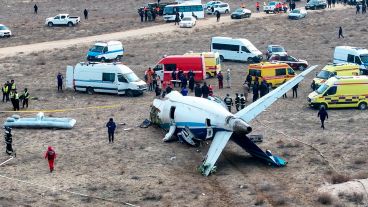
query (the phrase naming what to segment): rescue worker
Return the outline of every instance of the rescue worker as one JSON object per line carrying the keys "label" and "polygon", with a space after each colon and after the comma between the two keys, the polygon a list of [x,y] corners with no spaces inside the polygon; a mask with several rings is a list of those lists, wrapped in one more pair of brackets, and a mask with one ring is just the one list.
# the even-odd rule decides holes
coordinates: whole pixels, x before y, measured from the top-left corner
{"label": "rescue worker", "polygon": [[148,91],[153,91],[153,71],[149,66],[149,68],[146,73],[147,79],[147,81],[146,81],[149,87],[148,86]]}
{"label": "rescue worker", "polygon": [[113,118],[110,118],[108,123],[107,121],[106,127],[108,128],[108,133],[109,143],[112,143],[110,142],[114,143],[114,134],[116,127],[116,125],[114,121],[113,122]]}
{"label": "rescue worker", "polygon": [[252,80],[252,76],[248,73],[247,78],[246,76],[246,81],[248,84],[249,91],[248,89],[249,92],[250,90]]}
{"label": "rescue worker", "polygon": [[11,128],[9,127],[4,127],[5,132],[4,136],[6,147],[6,152],[8,155],[12,155],[14,151],[12,147],[12,139]]}
{"label": "rescue worker", "polygon": [[188,94],[188,89],[186,87],[182,87],[181,93],[183,96],[187,96]]}
{"label": "rescue worker", "polygon": [[144,20],[144,13],[143,9],[139,9],[138,13],[140,17],[142,23]]}
{"label": "rescue worker", "polygon": [[38,12],[38,7],[36,3],[34,6],[34,13],[37,14]]}
{"label": "rescue worker", "polygon": [[189,88],[191,91],[192,93],[194,89],[195,79],[194,81],[194,76],[190,76],[189,79]]}
{"label": "rescue worker", "polygon": [[195,97],[201,97],[202,95],[202,91],[201,87],[199,83],[197,83],[194,89]]}
{"label": "rescue worker", "polygon": [[160,87],[158,86],[160,85],[156,85],[155,90],[156,97],[160,97],[162,91]]}
{"label": "rescue worker", "polygon": [[238,93],[234,94],[236,95],[235,98],[235,102],[236,110],[239,111],[240,103],[240,98]]}
{"label": "rescue worker", "polygon": [[18,95],[17,90],[15,90],[14,93],[14,104],[15,108],[14,106],[14,111],[19,111],[20,110],[19,93]]}
{"label": "rescue worker", "polygon": [[249,89],[249,84],[246,80],[243,85],[243,91],[245,99],[246,103],[247,101],[248,95],[250,88]]}
{"label": "rescue worker", "polygon": [[223,87],[223,76],[220,70],[219,73],[217,75],[219,89],[222,89]]}
{"label": "rescue worker", "polygon": [[144,11],[145,22],[147,22],[148,18],[148,8],[146,7],[145,6],[143,11]]}
{"label": "rescue worker", "polygon": [[216,14],[217,22],[221,21],[220,20],[221,15],[219,11],[217,11]]}
{"label": "rescue worker", "polygon": [[324,106],[321,106],[317,116],[320,118],[321,124],[321,128],[324,130],[325,129],[324,122],[327,118],[328,120],[328,114]]}
{"label": "rescue worker", "polygon": [[176,83],[177,77],[176,69],[174,69],[171,74],[171,77],[173,81],[174,87],[176,87]]}
{"label": "rescue worker", "polygon": [[84,15],[85,20],[88,19],[88,13],[87,9],[84,9],[84,13],[83,11]]}
{"label": "rescue worker", "polygon": [[181,86],[182,88],[186,88],[187,86],[187,79],[185,75],[183,74],[182,73],[181,82]]}
{"label": "rescue worker", "polygon": [[187,75],[188,75],[188,79],[190,79],[192,76],[194,79],[195,73],[192,71],[194,70],[190,70]]}
{"label": "rescue worker", "polygon": [[51,174],[54,170],[54,162],[56,158],[57,155],[53,148],[50,146],[49,146],[45,154],[45,159],[48,159],[48,161],[50,172]]}
{"label": "rescue worker", "polygon": [[297,98],[297,93],[298,85],[300,84],[296,84],[292,89],[293,95],[293,99],[295,95],[295,98]]}
{"label": "rescue worker", "polygon": [[312,91],[315,91],[316,89],[316,85],[314,80],[313,79],[311,86]]}
{"label": "rescue worker", "polygon": [[12,90],[16,90],[16,85],[14,81],[15,80],[11,80],[10,85],[11,86],[10,89]]}
{"label": "rescue worker", "polygon": [[245,104],[246,102],[245,98],[243,94],[241,94],[240,99],[240,103],[241,109],[244,109],[245,108]]}
{"label": "rescue worker", "polygon": [[201,89],[202,93],[202,97],[204,98],[208,98],[210,92],[206,82],[205,81]]}
{"label": "rescue worker", "polygon": [[260,85],[260,97],[262,97],[267,94],[268,90],[268,85],[265,80],[263,80]]}
{"label": "rescue worker", "polygon": [[255,102],[259,97],[259,83],[258,85],[256,81],[253,85],[252,92],[253,90],[253,102]]}
{"label": "rescue worker", "polygon": [[230,69],[227,70],[226,78],[227,84],[227,88],[231,88],[231,76]]}
{"label": "rescue worker", "polygon": [[27,87],[26,89],[25,87],[24,92],[22,95],[23,102],[22,107],[23,109],[26,105],[26,108],[28,108],[29,98],[29,93]]}
{"label": "rescue worker", "polygon": [[342,27],[340,25],[338,33],[339,37],[340,39],[340,37],[344,38],[343,33]]}
{"label": "rescue worker", "polygon": [[63,85],[63,77],[61,73],[59,72],[57,76],[57,81],[58,91],[63,91],[62,87]]}
{"label": "rescue worker", "polygon": [[15,103],[15,98],[14,93],[15,95],[14,90],[11,90],[9,96],[10,96],[10,100],[12,104],[14,112],[16,110]]}
{"label": "rescue worker", "polygon": [[258,1],[256,3],[256,10],[258,14],[259,12],[260,5]]}
{"label": "rescue worker", "polygon": [[3,87],[2,88],[3,97],[2,102],[8,102],[9,100],[9,86],[5,83]]}
{"label": "rescue worker", "polygon": [[227,94],[224,100],[225,103],[227,107],[229,112],[231,112],[231,106],[233,106],[233,101],[229,94]]}

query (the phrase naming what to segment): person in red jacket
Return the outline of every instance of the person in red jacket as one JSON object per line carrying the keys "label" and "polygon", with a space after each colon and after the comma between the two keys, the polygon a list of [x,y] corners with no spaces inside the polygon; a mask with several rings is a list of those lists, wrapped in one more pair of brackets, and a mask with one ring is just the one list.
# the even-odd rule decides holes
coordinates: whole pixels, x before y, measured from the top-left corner
{"label": "person in red jacket", "polygon": [[260,6],[260,5],[258,1],[256,3],[256,8],[258,14]]}
{"label": "person in red jacket", "polygon": [[48,149],[45,154],[45,159],[49,159],[48,160],[49,165],[50,173],[53,172],[54,168],[54,161],[56,158],[56,154],[54,150],[50,145],[48,148]]}

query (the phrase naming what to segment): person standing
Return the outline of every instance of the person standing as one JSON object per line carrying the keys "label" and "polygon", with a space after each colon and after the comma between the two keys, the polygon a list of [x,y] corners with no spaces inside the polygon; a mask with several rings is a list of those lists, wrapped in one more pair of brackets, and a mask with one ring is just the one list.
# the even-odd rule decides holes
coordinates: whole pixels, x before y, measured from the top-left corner
{"label": "person standing", "polygon": [[34,6],[34,13],[37,14],[38,12],[38,7],[36,3]]}
{"label": "person standing", "polygon": [[109,143],[112,143],[110,142],[114,143],[114,134],[116,127],[116,125],[114,121],[113,122],[113,118],[110,118],[108,123],[107,121],[106,127],[108,128],[108,133]]}
{"label": "person standing", "polygon": [[194,89],[195,97],[201,97],[202,95],[202,91],[201,87],[199,83],[197,83]]}
{"label": "person standing", "polygon": [[248,90],[250,93],[251,84],[252,80],[252,76],[248,73],[247,78],[246,76],[246,81],[248,84],[248,86],[249,90]]}
{"label": "person standing", "polygon": [[62,91],[61,92],[63,91],[62,85],[63,87],[63,79],[64,79],[61,73],[59,72],[57,76],[57,81],[58,91]]}
{"label": "person standing", "polygon": [[140,17],[142,23],[144,20],[144,13],[143,9],[139,9],[138,13]]}
{"label": "person standing", "polygon": [[259,8],[260,10],[260,4],[257,0],[256,5],[256,10],[258,14],[260,12]]}
{"label": "person standing", "polygon": [[220,70],[219,73],[217,75],[219,89],[222,89],[223,87],[223,76]]}
{"label": "person standing", "polygon": [[250,90],[249,85],[247,81],[245,81],[243,85],[243,91],[245,99],[246,103],[247,101],[249,91]]}
{"label": "person standing", "polygon": [[208,85],[209,91],[209,96],[213,96],[213,88],[211,84]]}
{"label": "person standing", "polygon": [[363,1],[362,8],[362,14],[365,14],[366,12],[366,5]]}
{"label": "person standing", "polygon": [[179,12],[176,12],[175,17],[175,25],[179,25],[180,19],[180,17]]}
{"label": "person standing", "polygon": [[147,81],[148,87],[149,85],[148,91],[153,91],[153,72],[151,68],[149,68],[146,74],[147,76]]}
{"label": "person standing", "polygon": [[244,109],[245,108],[245,104],[246,102],[245,98],[243,94],[241,94],[240,99],[240,103],[241,109]]}
{"label": "person standing", "polygon": [[26,105],[26,108],[28,108],[29,98],[29,93],[27,88],[25,88],[24,91],[23,95],[22,93],[23,101],[22,107],[23,109]]}
{"label": "person standing", "polygon": [[148,18],[148,8],[146,7],[144,7],[144,14],[145,22],[147,22]]}
{"label": "person standing", "polygon": [[157,85],[156,84],[155,91],[156,97],[159,98],[161,94],[161,90],[162,91],[160,87]]}
{"label": "person standing", "polygon": [[298,85],[300,84],[296,84],[292,89],[293,95],[293,99],[295,95],[295,98],[297,98],[297,93]]}
{"label": "person standing", "polygon": [[227,88],[231,88],[231,76],[230,69],[227,70],[226,78],[227,84]]}
{"label": "person standing", "polygon": [[185,75],[183,74],[182,73],[181,80],[181,86],[182,88],[186,88],[187,87],[187,83],[188,81]]}
{"label": "person standing", "polygon": [[233,101],[229,94],[227,94],[224,100],[225,103],[227,107],[229,112],[231,112],[231,106],[233,106]]}
{"label": "person standing", "polygon": [[171,74],[172,81],[174,85],[174,87],[176,87],[176,83],[177,77],[176,69],[174,69]]}
{"label": "person standing", "polygon": [[19,95],[17,91],[18,90],[14,90],[14,107],[15,105],[14,111],[19,111],[20,109],[20,104]]}
{"label": "person standing", "polygon": [[324,106],[321,106],[319,111],[317,117],[319,117],[321,122],[321,127],[324,131],[325,128],[324,123],[327,118],[328,120],[328,114]]}
{"label": "person standing", "polygon": [[235,98],[235,102],[236,110],[239,111],[240,103],[240,98],[238,93],[234,94],[236,95]]}
{"label": "person standing", "polygon": [[9,94],[11,103],[12,103],[13,108],[14,112],[16,109],[15,102],[15,98],[14,94],[15,94],[14,90],[11,90]]}
{"label": "person standing", "polygon": [[221,21],[220,20],[221,15],[219,11],[217,11],[216,14],[217,22]]}
{"label": "person standing", "polygon": [[344,38],[343,33],[342,27],[340,25],[338,33],[339,37],[340,39],[340,37]]}
{"label": "person standing", "polygon": [[54,170],[54,162],[56,158],[57,155],[54,149],[50,146],[49,146],[46,152],[44,157],[46,158],[44,159],[48,159],[48,161],[50,172],[51,174]]}
{"label": "person standing", "polygon": [[314,80],[313,80],[311,84],[311,88],[313,92],[314,91],[316,90],[316,84]]}
{"label": "person standing", "polygon": [[253,102],[255,102],[259,97],[259,85],[256,81],[253,85],[252,92],[253,90]]}
{"label": "person standing", "polygon": [[16,88],[17,90],[16,85],[14,80],[11,80],[10,85],[10,89],[12,90],[16,90]]}
{"label": "person standing", "polygon": [[202,97],[204,98],[208,98],[210,92],[206,82],[205,81],[201,89],[202,93]]}
{"label": "person standing", "polygon": [[84,17],[86,21],[88,18],[88,10],[86,9],[85,8],[83,14],[84,12]]}
{"label": "person standing", "polygon": [[268,89],[268,85],[265,80],[263,80],[260,85],[260,97],[262,97],[267,94]]}
{"label": "person standing", "polygon": [[189,76],[189,88],[192,93],[194,89],[195,79],[194,81],[194,76]]}
{"label": "person standing", "polygon": [[5,83],[3,87],[2,88],[3,97],[2,102],[7,102],[9,99],[9,86]]}

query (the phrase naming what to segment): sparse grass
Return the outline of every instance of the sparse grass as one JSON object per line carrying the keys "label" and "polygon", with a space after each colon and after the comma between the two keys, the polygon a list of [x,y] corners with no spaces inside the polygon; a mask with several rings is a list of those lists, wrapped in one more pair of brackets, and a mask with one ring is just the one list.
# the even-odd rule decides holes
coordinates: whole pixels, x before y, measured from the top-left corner
{"label": "sparse grass", "polygon": [[331,174],[331,183],[333,184],[337,184],[346,182],[351,180],[351,179],[348,175],[336,173],[335,172]]}
{"label": "sparse grass", "polygon": [[356,158],[358,159],[354,160],[354,164],[358,165],[365,164],[367,162],[366,159],[361,157],[362,158]]}
{"label": "sparse grass", "polygon": [[323,192],[324,193],[320,193],[318,196],[317,201],[322,204],[325,205],[330,205],[332,204],[334,200],[331,194],[327,192]]}
{"label": "sparse grass", "polygon": [[255,205],[258,206],[259,205],[263,205],[266,201],[266,197],[262,194],[258,194],[256,197]]}
{"label": "sparse grass", "polygon": [[368,172],[364,171],[360,172],[359,172],[353,175],[352,178],[355,179],[364,179],[368,178]]}
{"label": "sparse grass", "polygon": [[348,199],[347,200],[356,204],[361,204],[363,203],[364,195],[361,193],[354,192],[354,193],[346,195],[344,196]]}
{"label": "sparse grass", "polygon": [[260,188],[258,189],[262,192],[266,192],[269,191],[273,189],[273,186],[269,183],[267,181],[263,181],[265,182],[260,183],[258,187]]}

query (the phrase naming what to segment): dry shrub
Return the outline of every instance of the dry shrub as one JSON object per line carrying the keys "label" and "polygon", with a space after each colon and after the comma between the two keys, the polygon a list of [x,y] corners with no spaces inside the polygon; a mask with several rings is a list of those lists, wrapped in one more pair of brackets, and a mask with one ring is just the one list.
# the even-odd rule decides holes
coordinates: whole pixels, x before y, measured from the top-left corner
{"label": "dry shrub", "polygon": [[356,204],[361,204],[363,203],[364,195],[361,193],[353,192],[355,193],[345,195],[345,197],[346,197],[348,201],[353,202]]}
{"label": "dry shrub", "polygon": [[340,174],[335,172],[331,174],[331,183],[333,184],[337,184],[346,182],[351,180],[351,179],[348,175]]}
{"label": "dry shrub", "polygon": [[255,205],[263,205],[265,203],[266,199],[266,197],[262,194],[258,194],[256,197]]}
{"label": "dry shrub", "polygon": [[36,65],[46,65],[46,59],[43,57],[41,57],[36,60]]}
{"label": "dry shrub", "polygon": [[318,196],[318,197],[317,201],[322,204],[325,205],[331,205],[333,202],[333,198],[331,194],[327,192],[322,192],[324,193],[320,193]]}
{"label": "dry shrub", "polygon": [[287,203],[287,199],[281,195],[275,195],[272,199],[272,201],[270,202],[272,205],[273,206],[278,206],[285,205]]}
{"label": "dry shrub", "polygon": [[285,145],[285,147],[290,148],[296,148],[301,147],[300,143],[299,142],[295,142],[293,143],[289,143]]}

